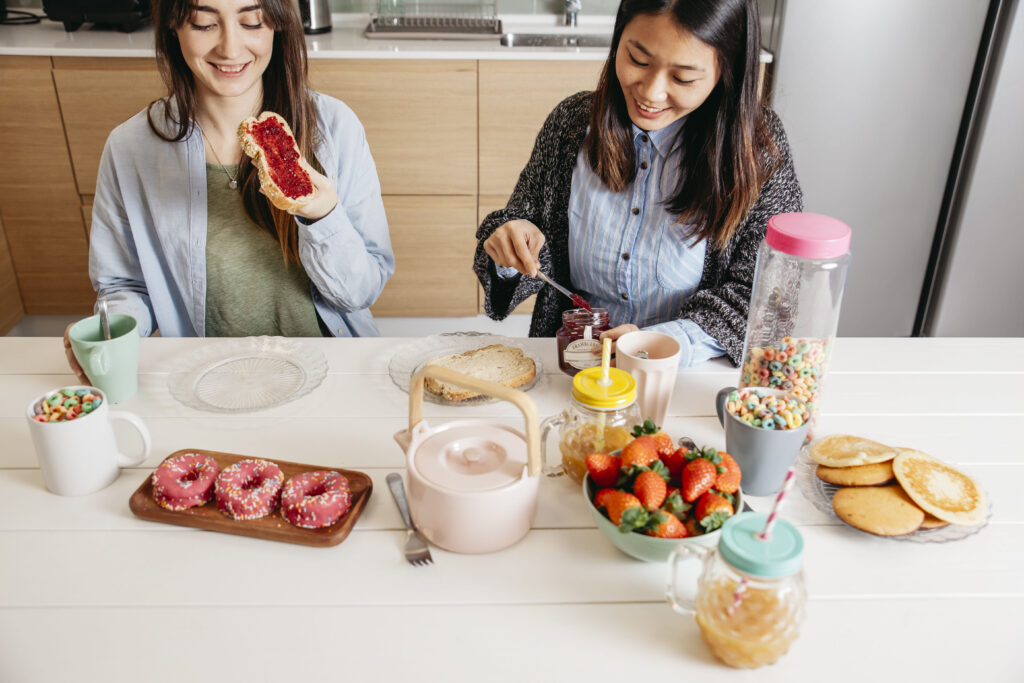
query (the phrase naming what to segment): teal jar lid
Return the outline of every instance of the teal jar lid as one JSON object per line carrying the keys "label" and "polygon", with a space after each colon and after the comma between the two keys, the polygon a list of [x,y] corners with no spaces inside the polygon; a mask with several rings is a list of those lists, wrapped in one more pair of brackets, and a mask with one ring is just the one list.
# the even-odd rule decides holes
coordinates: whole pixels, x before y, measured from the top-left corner
{"label": "teal jar lid", "polygon": [[768,515],[751,512],[744,512],[729,519],[722,527],[718,550],[724,560],[740,572],[761,578],[779,578],[793,574],[801,569],[804,543],[800,533],[791,523],[777,518],[769,540],[762,540],[757,536],[763,531]]}

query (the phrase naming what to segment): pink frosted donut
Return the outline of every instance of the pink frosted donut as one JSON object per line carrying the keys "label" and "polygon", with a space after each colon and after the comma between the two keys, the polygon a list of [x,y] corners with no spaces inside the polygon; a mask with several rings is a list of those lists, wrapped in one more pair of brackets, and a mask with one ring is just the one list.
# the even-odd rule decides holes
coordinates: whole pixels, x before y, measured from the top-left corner
{"label": "pink frosted donut", "polygon": [[182,511],[189,508],[206,504],[213,498],[214,483],[220,468],[212,457],[195,453],[184,453],[164,460],[153,473],[151,478],[154,499],[160,506],[173,511]]}
{"label": "pink frosted donut", "polygon": [[283,518],[290,523],[301,528],[320,528],[332,525],[346,513],[350,506],[352,497],[347,479],[336,471],[314,471],[294,476],[285,483],[281,497],[281,513]]}
{"label": "pink frosted donut", "polygon": [[235,520],[250,520],[263,517],[271,513],[277,505],[283,481],[283,475],[277,464],[261,459],[248,459],[240,461],[225,469],[217,476],[215,484],[215,495],[218,508]]}

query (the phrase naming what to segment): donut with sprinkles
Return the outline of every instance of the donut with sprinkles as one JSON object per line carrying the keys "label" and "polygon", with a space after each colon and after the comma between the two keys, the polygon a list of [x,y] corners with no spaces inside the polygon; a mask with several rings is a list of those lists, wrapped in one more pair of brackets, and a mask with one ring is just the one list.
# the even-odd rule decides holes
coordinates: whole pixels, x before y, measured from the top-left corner
{"label": "donut with sprinkles", "polygon": [[154,471],[151,477],[154,499],[157,504],[171,511],[182,511],[192,507],[201,506],[212,500],[214,483],[220,468],[212,457],[196,453],[184,453],[164,460]]}
{"label": "donut with sprinkles", "polygon": [[222,471],[216,478],[214,489],[217,507],[231,518],[237,520],[251,520],[264,517],[274,511],[278,504],[284,479],[282,471],[275,463],[261,459],[247,459],[238,462]]}
{"label": "donut with sprinkles", "polygon": [[281,497],[281,515],[289,523],[302,528],[313,529],[331,526],[347,512],[351,504],[352,497],[347,478],[336,471],[313,471],[294,476],[285,483]]}

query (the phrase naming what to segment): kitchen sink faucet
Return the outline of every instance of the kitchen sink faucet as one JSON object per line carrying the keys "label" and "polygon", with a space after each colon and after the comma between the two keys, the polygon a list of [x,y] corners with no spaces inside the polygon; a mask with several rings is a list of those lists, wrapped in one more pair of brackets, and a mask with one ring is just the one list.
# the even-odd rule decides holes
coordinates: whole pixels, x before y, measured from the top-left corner
{"label": "kitchen sink faucet", "polygon": [[581,0],[566,0],[565,9],[565,25],[571,27],[577,27],[577,14],[582,10]]}

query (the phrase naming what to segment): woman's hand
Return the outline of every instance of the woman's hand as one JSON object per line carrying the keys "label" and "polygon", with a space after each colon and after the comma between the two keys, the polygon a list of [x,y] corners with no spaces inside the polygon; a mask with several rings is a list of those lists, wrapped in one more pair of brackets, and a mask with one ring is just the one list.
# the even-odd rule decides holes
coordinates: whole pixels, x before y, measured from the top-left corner
{"label": "woman's hand", "polygon": [[600,338],[603,339],[608,338],[614,341],[628,332],[638,331],[640,328],[633,324],[623,324],[610,329],[601,333]]}
{"label": "woman's hand", "polygon": [[74,322],[67,326],[63,336],[63,343],[67,360],[71,369],[78,379],[81,384],[91,386],[93,385],[78,362],[75,356],[69,340],[69,332]]}
{"label": "woman's hand", "polygon": [[[288,213],[313,221],[319,220],[333,211],[338,204],[339,198],[333,185],[328,178],[314,169],[302,160],[301,165],[307,170],[314,185],[318,191],[317,197],[304,206],[289,210]],[[260,187],[260,193],[264,192]]]}
{"label": "woman's hand", "polygon": [[490,256],[497,266],[512,267],[521,273],[534,277],[539,269],[539,253],[545,241],[545,237],[537,226],[527,220],[517,219],[501,225],[484,243],[484,250]]}

